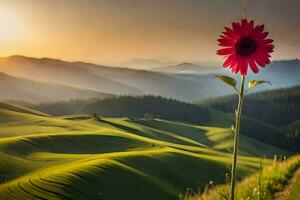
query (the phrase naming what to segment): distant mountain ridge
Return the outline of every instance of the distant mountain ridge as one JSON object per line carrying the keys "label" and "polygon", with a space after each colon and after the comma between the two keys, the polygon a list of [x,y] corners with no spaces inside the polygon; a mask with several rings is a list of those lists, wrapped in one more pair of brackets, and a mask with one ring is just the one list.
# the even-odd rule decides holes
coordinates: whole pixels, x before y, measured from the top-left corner
{"label": "distant mountain ridge", "polygon": [[106,93],[121,94],[133,94],[131,95],[143,94],[143,92],[137,89],[130,86],[126,85],[120,83],[109,79],[105,77],[99,76],[92,71],[87,68],[82,68],[78,62],[68,62],[60,60],[48,58],[40,58],[42,59],[20,56],[13,56],[6,58],[0,58],[0,71],[9,74],[34,80],[41,81],[46,81],[53,82],[75,86]]}
{"label": "distant mountain ridge", "polygon": [[176,74],[207,74],[212,73],[218,71],[220,71],[221,70],[214,67],[206,67],[198,64],[188,63],[190,62],[185,62],[176,65],[168,66],[152,69],[153,71],[165,73]]}
{"label": "distant mountain ridge", "polygon": [[48,81],[80,87],[101,92],[114,94],[117,95],[140,95],[149,94],[158,95],[175,98],[182,100],[198,99],[199,90],[187,81],[178,80],[174,77],[159,73],[142,70],[136,70],[125,68],[108,67],[89,63],[77,62],[67,62],[59,60],[54,60],[47,58],[40,59],[20,56],[14,56],[6,58],[0,58],[0,71],[11,74],[30,79],[42,81]]}
{"label": "distant mountain ridge", "polygon": [[122,66],[138,69],[146,69],[148,70],[165,66],[169,65],[173,65],[177,63],[178,62],[170,61],[161,61],[154,59],[135,58],[134,58],[130,59],[131,60],[116,63],[117,65]]}
{"label": "distant mountain ridge", "polygon": [[[221,73],[233,76],[228,69],[220,68],[217,63],[207,63],[207,66],[203,64],[183,63],[178,65],[161,68],[174,71],[172,73],[112,67],[82,62],[70,62],[48,58],[33,58],[21,56],[12,56],[5,58],[0,58],[0,71],[10,75],[45,82],[50,82],[82,88],[88,90],[116,95],[131,95],[135,96],[144,95],[154,95],[177,99],[182,101],[191,102],[201,99],[211,98],[234,93],[232,89],[226,86],[218,80],[213,78],[213,73]],[[255,75],[249,71],[248,80],[253,79],[261,79],[270,81],[273,86],[260,86],[255,91],[284,87],[288,87],[300,84],[300,60],[293,60],[291,61],[274,61],[265,68],[260,68],[260,73]],[[207,69],[208,73],[200,74]],[[235,75],[236,79],[239,80],[239,75]],[[216,70],[216,72],[210,72],[211,69]],[[195,73],[195,68],[200,72]],[[176,70],[181,72],[177,74]],[[185,73],[190,70],[191,73]]]}
{"label": "distant mountain ridge", "polygon": [[83,89],[55,83],[34,81],[32,80],[11,76],[0,72],[0,91],[2,91],[0,94],[0,100],[10,100],[25,101],[31,103],[51,102],[61,100],[66,100],[82,98],[82,99],[87,98],[92,98],[96,97],[101,98],[112,97],[112,95],[99,92],[91,90]]}

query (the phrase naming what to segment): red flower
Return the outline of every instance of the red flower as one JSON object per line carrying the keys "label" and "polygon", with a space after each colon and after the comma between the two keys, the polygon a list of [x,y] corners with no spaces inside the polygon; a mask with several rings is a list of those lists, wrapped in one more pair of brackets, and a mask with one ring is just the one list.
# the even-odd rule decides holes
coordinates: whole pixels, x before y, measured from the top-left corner
{"label": "red flower", "polygon": [[258,65],[264,67],[270,63],[270,53],[273,52],[274,45],[272,45],[273,40],[265,38],[268,36],[268,32],[263,32],[264,28],[264,25],[258,25],[254,27],[254,22],[244,19],[239,23],[232,23],[232,29],[227,27],[218,40],[220,46],[225,47],[217,51],[217,54],[225,56],[226,59],[223,65],[225,67],[230,67],[232,72],[236,73],[240,72],[242,76],[247,76],[248,65],[255,74],[259,72]]}

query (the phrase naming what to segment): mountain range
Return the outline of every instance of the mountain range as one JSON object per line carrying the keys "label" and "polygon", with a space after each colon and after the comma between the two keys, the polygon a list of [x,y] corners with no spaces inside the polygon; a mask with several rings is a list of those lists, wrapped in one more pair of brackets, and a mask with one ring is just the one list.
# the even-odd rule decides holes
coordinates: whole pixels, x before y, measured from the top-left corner
{"label": "mountain range", "polygon": [[31,103],[35,103],[50,102],[61,100],[66,100],[82,98],[104,98],[111,97],[112,95],[92,90],[84,89],[51,82],[47,82],[35,81],[23,78],[16,77],[12,76],[2,73],[0,73],[0,90],[2,91],[0,94],[0,99],[12,100],[23,101]]}
{"label": "mountain range", "polygon": [[[205,66],[197,64],[187,63],[171,66],[158,68],[154,71],[112,67],[80,62],[70,62],[48,58],[35,58],[20,56],[12,56],[10,57],[0,58],[0,71],[8,75],[45,83],[46,82],[71,87],[72,89],[79,88],[88,91],[89,95],[81,93],[79,97],[75,95],[61,96],[59,100],[66,98],[84,98],[92,96],[91,92],[96,95],[96,93],[105,93],[115,95],[131,95],[135,96],[144,95],[154,95],[177,99],[182,101],[191,102],[201,99],[212,98],[233,93],[232,89],[226,86],[218,80],[213,78],[213,73],[223,73],[229,75],[229,70],[221,68],[216,68],[217,64]],[[273,86],[262,86],[255,90],[261,90],[281,88],[300,84],[300,80],[298,76],[300,72],[300,61],[296,59],[287,61],[275,61],[265,68],[262,68],[258,75],[249,74],[248,79],[263,79],[271,82]],[[3,88],[4,93],[8,92],[6,88]],[[40,92],[48,93],[47,89]],[[183,73],[184,68],[188,73]],[[238,74],[234,77],[238,78]]]}
{"label": "mountain range", "polygon": [[129,68],[140,69],[153,69],[163,67],[165,66],[178,64],[178,62],[174,61],[162,61],[154,59],[140,58],[132,58],[132,59],[124,61],[112,63],[109,63],[109,65],[118,66],[124,66]]}
{"label": "mountain range", "polygon": [[215,66],[206,66],[198,64],[188,63],[190,62],[184,62],[186,63],[181,63],[176,65],[166,66],[157,68],[153,68],[152,70],[157,72],[175,74],[210,74],[216,72],[220,71],[218,70],[220,69]]}

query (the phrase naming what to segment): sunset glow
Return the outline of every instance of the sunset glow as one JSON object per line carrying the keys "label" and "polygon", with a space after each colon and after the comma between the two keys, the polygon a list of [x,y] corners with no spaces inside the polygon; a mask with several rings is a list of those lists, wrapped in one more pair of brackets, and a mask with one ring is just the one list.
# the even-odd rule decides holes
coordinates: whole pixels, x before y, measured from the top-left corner
{"label": "sunset glow", "polygon": [[[210,1],[197,1],[191,0],[185,1],[175,0],[157,1],[134,0],[124,1],[120,0],[112,1],[101,0],[97,1],[72,1],[62,0],[46,1],[30,0],[26,1],[20,0],[2,0],[0,4],[0,56],[7,56],[16,54],[37,57],[50,57],[68,60],[78,60],[109,64],[118,61],[128,60],[134,58],[150,58],[162,60],[183,61],[222,61],[215,54],[217,47],[215,40],[221,30],[222,24],[240,19],[240,12],[232,12],[240,9],[241,4],[231,0],[225,5],[220,5],[218,0]],[[273,54],[273,59],[293,59],[300,56],[300,40],[297,36],[300,32],[297,20],[290,20],[292,16],[299,19],[299,15],[295,5],[298,1],[292,0],[284,1],[264,1],[260,7],[253,9],[259,0],[253,0],[248,3],[249,11],[248,18],[255,18],[258,23],[264,23],[269,25],[268,29],[272,32],[271,36],[276,42],[277,52]],[[266,6],[272,2],[272,7]]]}
{"label": "sunset glow", "polygon": [[300,0],[0,0],[0,200],[203,200],[228,199],[267,200],[271,199],[282,200],[293,200],[300,195],[300,14]]}
{"label": "sunset glow", "polygon": [[17,40],[18,34],[21,34],[22,28],[24,28],[22,24],[21,20],[17,13],[13,10],[6,7],[0,5],[0,42],[3,43],[8,43]]}

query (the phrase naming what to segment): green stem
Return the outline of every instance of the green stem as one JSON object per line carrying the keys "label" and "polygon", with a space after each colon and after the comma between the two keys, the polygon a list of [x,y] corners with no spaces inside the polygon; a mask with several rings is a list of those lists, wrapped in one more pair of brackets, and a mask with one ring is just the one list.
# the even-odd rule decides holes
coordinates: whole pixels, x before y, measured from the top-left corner
{"label": "green stem", "polygon": [[235,114],[236,118],[236,122],[234,132],[234,143],[233,152],[232,165],[231,176],[230,195],[230,200],[234,200],[235,198],[235,194],[236,176],[236,170],[238,151],[238,143],[240,128],[240,123],[242,108],[244,94],[245,76],[242,76],[241,84],[241,88],[239,94],[238,106],[237,110]]}
{"label": "green stem", "polygon": [[258,200],[261,200],[261,182],[262,168],[263,164],[262,163],[262,158],[260,161],[260,167],[259,171],[258,184],[259,188],[258,186]]}

